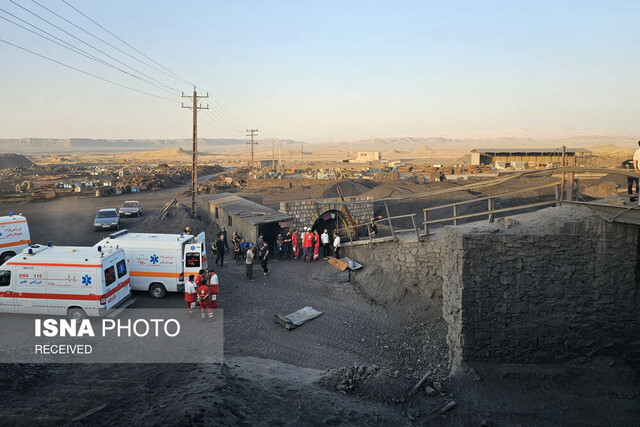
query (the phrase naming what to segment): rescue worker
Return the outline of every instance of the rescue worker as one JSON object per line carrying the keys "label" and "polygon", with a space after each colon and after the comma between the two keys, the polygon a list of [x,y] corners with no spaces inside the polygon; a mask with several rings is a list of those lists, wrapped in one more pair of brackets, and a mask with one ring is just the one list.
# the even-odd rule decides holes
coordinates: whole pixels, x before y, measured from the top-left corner
{"label": "rescue worker", "polygon": [[246,268],[246,274],[249,281],[253,281],[252,274],[253,276],[253,267],[254,257],[253,246],[250,242],[246,253],[246,262],[245,260]]}
{"label": "rescue worker", "polygon": [[213,311],[211,305],[211,295],[209,287],[204,283],[197,288],[197,295],[198,301],[201,311],[201,316],[203,321],[206,320],[205,311],[205,307],[207,310],[209,319],[213,318]]}
{"label": "rescue worker", "polygon": [[210,273],[209,286],[210,291],[211,305],[212,309],[217,309],[217,296],[219,293],[219,278],[213,269],[208,273]]}
{"label": "rescue worker", "polygon": [[185,234],[191,234],[191,230],[190,227],[187,226],[184,231]]}
{"label": "rescue worker", "polygon": [[297,228],[293,230],[292,238],[292,242],[293,254],[295,260],[299,259],[300,253],[299,236]]}
{"label": "rescue worker", "polygon": [[375,218],[372,217],[370,221],[370,237],[373,238],[377,236],[378,232],[377,226],[375,222]]}
{"label": "rescue worker", "polygon": [[204,283],[207,283],[208,279],[208,273],[205,269],[200,269],[197,276],[196,275],[195,283],[196,287],[198,287]]}
{"label": "rescue worker", "polygon": [[303,262],[311,262],[312,260],[313,235],[306,226],[305,231],[303,237]]}
{"label": "rescue worker", "polygon": [[313,234],[313,241],[314,245],[313,254],[313,259],[314,261],[318,259],[319,255],[320,240],[320,236],[318,233],[317,229],[314,229]]}
{"label": "rescue worker", "polygon": [[196,296],[197,290],[196,285],[194,282],[194,276],[190,275],[185,283],[185,301],[187,302],[188,314],[191,317],[193,313],[193,309],[195,305],[196,301]]}

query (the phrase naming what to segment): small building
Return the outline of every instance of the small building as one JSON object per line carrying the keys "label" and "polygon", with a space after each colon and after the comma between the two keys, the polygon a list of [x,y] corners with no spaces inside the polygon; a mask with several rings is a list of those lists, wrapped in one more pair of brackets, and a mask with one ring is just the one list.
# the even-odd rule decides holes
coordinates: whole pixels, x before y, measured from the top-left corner
{"label": "small building", "polygon": [[235,231],[248,241],[255,244],[260,233],[264,234],[264,239],[272,246],[279,232],[284,232],[291,227],[293,217],[265,206],[230,193],[220,193],[199,196],[199,211],[205,219],[221,227],[225,227],[229,236]]}
{"label": "small building", "polygon": [[278,160],[260,160],[260,167],[261,169],[270,168],[272,169],[278,167]]}
{"label": "small building", "polygon": [[380,161],[382,158],[382,153],[380,152],[357,152],[356,158],[350,161],[350,162],[355,163],[366,163],[374,161]]}
{"label": "small building", "polygon": [[[471,151],[471,165],[500,165],[500,167],[514,167],[518,169],[532,168],[542,166],[546,166],[551,164],[558,165],[562,164],[562,148],[548,148],[544,149],[536,148],[515,148],[513,149],[475,149]],[[590,153],[590,150],[582,148],[565,148],[567,165],[576,165],[576,157],[582,156],[586,153]]]}

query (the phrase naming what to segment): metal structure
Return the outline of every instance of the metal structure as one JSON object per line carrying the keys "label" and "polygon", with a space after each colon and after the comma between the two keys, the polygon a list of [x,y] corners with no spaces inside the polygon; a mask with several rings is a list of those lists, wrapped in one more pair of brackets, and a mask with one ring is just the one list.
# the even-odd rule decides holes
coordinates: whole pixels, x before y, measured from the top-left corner
{"label": "metal structure", "polygon": [[208,92],[206,96],[198,96],[196,89],[194,86],[193,96],[186,96],[182,92],[182,98],[192,98],[192,106],[185,106],[182,102],[182,108],[187,108],[192,110],[193,114],[192,155],[192,168],[191,203],[191,215],[195,220],[197,217],[197,114],[199,110],[209,108],[208,104],[204,107],[198,104],[198,100],[202,98],[209,98]]}
{"label": "metal structure", "polygon": [[251,141],[252,142],[246,143],[251,145],[251,159],[250,170],[253,171],[254,167],[254,145],[258,142],[254,143],[254,135],[257,135],[258,131],[258,129],[248,129],[246,130],[247,134],[246,136],[251,137]]}

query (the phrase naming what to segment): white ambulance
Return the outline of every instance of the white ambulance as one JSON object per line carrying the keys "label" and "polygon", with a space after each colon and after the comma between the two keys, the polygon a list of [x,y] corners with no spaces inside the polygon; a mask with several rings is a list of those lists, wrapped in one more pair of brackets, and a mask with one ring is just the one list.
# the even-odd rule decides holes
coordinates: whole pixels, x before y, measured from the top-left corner
{"label": "white ambulance", "polygon": [[124,250],[116,250],[101,252],[91,247],[53,247],[41,245],[31,245],[21,253],[13,257],[0,267],[0,312],[65,315],[71,318],[79,319],[89,316],[104,316],[131,296],[130,281]]}
{"label": "white ambulance", "polygon": [[155,298],[163,298],[167,292],[183,292],[185,278],[191,274],[197,275],[200,269],[207,269],[208,265],[206,255],[205,232],[200,233],[197,237],[188,234],[131,233],[127,230],[122,230],[110,235],[98,243],[94,247],[100,246],[104,249],[120,248],[125,251],[130,268],[132,290],[147,291]]}
{"label": "white ambulance", "polygon": [[27,220],[24,216],[18,215],[14,215],[12,213],[8,216],[0,216],[0,265],[4,263],[9,259],[19,253],[30,244],[30,235]]}

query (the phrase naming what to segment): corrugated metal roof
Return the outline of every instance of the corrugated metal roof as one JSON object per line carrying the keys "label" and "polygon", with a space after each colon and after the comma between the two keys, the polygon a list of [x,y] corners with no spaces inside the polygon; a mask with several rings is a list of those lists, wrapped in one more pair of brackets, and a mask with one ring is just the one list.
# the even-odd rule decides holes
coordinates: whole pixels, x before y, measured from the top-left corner
{"label": "corrugated metal roof", "polygon": [[199,196],[202,200],[210,203],[224,210],[233,216],[237,217],[253,225],[256,225],[281,221],[287,221],[292,219],[292,216],[280,212],[230,193],[219,193],[219,194]]}
{"label": "corrugated metal roof", "polygon": [[[473,149],[472,152],[476,152],[490,154],[506,154],[523,153],[532,155],[533,154],[548,155],[552,153],[557,154],[562,154],[562,148],[530,148],[504,148],[496,149],[492,148],[486,149]],[[567,154],[584,153],[589,153],[592,151],[584,148],[566,148],[565,151]]]}

